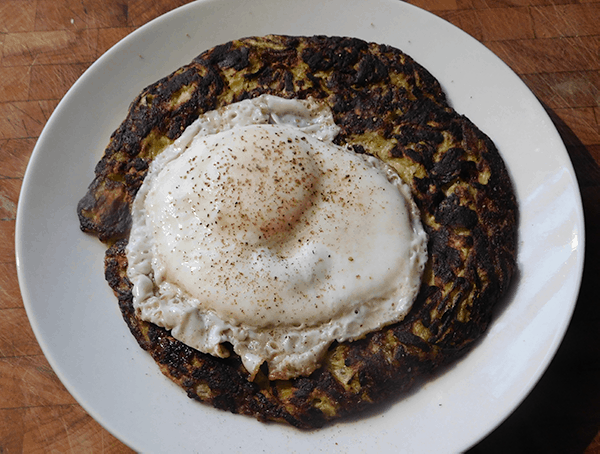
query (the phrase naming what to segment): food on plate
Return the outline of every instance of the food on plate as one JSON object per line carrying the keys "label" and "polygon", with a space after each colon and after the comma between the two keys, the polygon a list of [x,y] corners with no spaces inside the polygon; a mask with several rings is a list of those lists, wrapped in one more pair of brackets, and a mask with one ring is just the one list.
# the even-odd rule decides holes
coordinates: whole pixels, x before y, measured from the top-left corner
{"label": "food on plate", "polygon": [[508,174],[492,140],[449,106],[439,84],[430,73],[398,49],[351,38],[268,36],[241,39],[207,50],[189,64],[148,87],[132,102],[126,119],[113,134],[91,184],[78,206],[81,229],[95,234],[108,245],[105,276],[117,296],[125,321],[141,346],[152,355],[164,374],[184,388],[190,397],[233,412],[311,429],[401,393],[442,365],[457,359],[486,330],[494,305],[506,291],[515,267],[517,205]]}
{"label": "food on plate", "polygon": [[[270,95],[261,95],[200,116],[173,144],[165,149],[152,163],[132,205],[132,222],[127,249],[128,277],[133,285],[133,304],[141,319],[169,329],[175,338],[196,349],[221,358],[230,354],[224,343],[230,343],[252,379],[264,363],[270,379],[286,379],[309,375],[318,368],[330,344],[354,339],[404,318],[419,290],[421,276],[426,260],[426,235],[420,223],[420,215],[409,189],[392,169],[377,158],[345,149],[332,143],[338,132],[330,108],[311,100],[286,99]],[[361,241],[348,241],[359,231]]]}

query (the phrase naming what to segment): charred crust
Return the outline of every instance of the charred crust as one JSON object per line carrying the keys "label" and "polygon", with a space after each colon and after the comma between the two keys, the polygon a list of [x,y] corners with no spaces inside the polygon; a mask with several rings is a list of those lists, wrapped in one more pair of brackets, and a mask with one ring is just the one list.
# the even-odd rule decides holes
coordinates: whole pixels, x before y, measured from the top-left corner
{"label": "charred crust", "polygon": [[[131,104],[126,119],[112,135],[104,155],[95,168],[95,177],[77,207],[81,230],[95,234],[108,246],[105,257],[105,278],[116,295],[124,321],[142,348],[154,357],[162,372],[186,391],[189,397],[228,411],[250,415],[265,421],[281,421],[303,429],[319,427],[334,419],[360,411],[392,395],[399,394],[440,366],[460,356],[486,329],[495,302],[506,291],[515,267],[517,212],[515,197],[507,171],[494,143],[469,120],[449,107],[439,84],[431,74],[400,50],[351,38],[270,36],[233,41],[206,51],[185,66],[144,89]],[[329,105],[341,130],[335,142],[361,152],[375,155],[404,171],[403,178],[411,187],[429,237],[429,258],[421,290],[405,320],[350,343],[333,344],[323,366],[310,376],[287,381],[268,381],[263,370],[252,383],[238,356],[222,359],[203,354],[175,340],[167,330],[140,320],[134,310],[125,252],[131,222],[130,207],[154,157],[203,112],[266,93],[303,99],[311,96]]]}

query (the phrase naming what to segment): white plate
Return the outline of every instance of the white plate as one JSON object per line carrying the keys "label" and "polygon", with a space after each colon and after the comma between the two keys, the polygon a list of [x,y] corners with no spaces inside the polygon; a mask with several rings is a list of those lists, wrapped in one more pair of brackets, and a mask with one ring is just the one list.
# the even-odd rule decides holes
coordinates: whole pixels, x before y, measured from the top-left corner
{"label": "white plate", "polygon": [[[142,27],[106,53],[81,77],[59,104],[39,139],[26,172],[17,215],[16,246],[18,273],[25,307],[38,340],[53,369],[80,404],[109,431],[136,450],[146,452],[315,452],[454,452],[468,448],[501,423],[532,389],[557,349],[571,317],[579,287],[583,263],[583,216],[577,182],[563,143],[545,111],[521,80],[480,43],[433,15],[396,0],[245,0],[214,0],[186,5]],[[483,340],[462,361],[414,393],[365,418],[340,423],[308,434],[282,425],[261,424],[251,418],[218,411],[195,402],[163,376],[148,355],[139,348],[123,322],[114,297],[103,278],[103,245],[79,231],[75,207],[93,177],[93,170],[111,134],[125,116],[128,104],[142,88],[186,63],[207,48],[234,38],[271,33],[302,35],[324,34],[353,36],[401,48],[430,70],[441,82],[456,110],[467,115],[496,142],[515,182],[520,208],[518,273],[513,289]]]}

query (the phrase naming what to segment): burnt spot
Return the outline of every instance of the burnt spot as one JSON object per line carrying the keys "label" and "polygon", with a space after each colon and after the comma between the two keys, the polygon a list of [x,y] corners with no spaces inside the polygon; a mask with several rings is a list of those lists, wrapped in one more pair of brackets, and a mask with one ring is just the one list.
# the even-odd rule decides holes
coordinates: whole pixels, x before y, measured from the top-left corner
{"label": "burnt spot", "polygon": [[293,396],[291,400],[294,401],[302,401],[306,400],[315,388],[315,383],[307,377],[301,377],[293,381],[296,389]]}
{"label": "burnt spot", "polygon": [[131,226],[131,216],[129,206],[129,201],[126,192],[126,188],[119,182],[108,180],[102,181],[96,178],[85,196],[78,202],[77,211],[80,223],[81,230],[85,232],[92,232],[96,233],[101,241],[122,238],[127,235]]}
{"label": "burnt spot", "polygon": [[457,178],[468,179],[477,178],[477,170],[476,165],[474,162],[464,159],[465,155],[465,149],[458,147],[453,147],[448,150],[437,163],[434,164],[431,170],[432,177],[435,178],[438,184],[444,184],[452,181]]}
{"label": "burnt spot", "polygon": [[143,172],[147,170],[148,169],[148,165],[147,161],[140,158],[136,158],[131,161],[129,165],[134,168],[137,172]]}
{"label": "burnt spot", "polygon": [[366,43],[358,40],[342,38],[342,39],[335,38],[331,39],[324,37],[315,37],[310,40],[314,44],[307,47],[301,52],[300,56],[303,62],[307,64],[312,72],[333,70],[344,72],[354,72],[353,67],[359,58],[360,53],[367,48]]}
{"label": "burnt spot", "polygon": [[245,47],[241,48],[222,53],[214,63],[223,68],[232,68],[238,71],[240,71],[245,68],[249,65],[249,50]]}
{"label": "burnt spot", "polygon": [[435,128],[426,124],[422,124],[406,123],[398,128],[398,133],[394,135],[400,145],[407,147],[411,144],[420,144],[418,143],[426,144],[430,148],[434,148],[443,142],[444,138],[442,133]]}
{"label": "burnt spot", "polygon": [[452,194],[442,201],[439,205],[434,214],[436,222],[452,228],[459,228],[472,229],[478,222],[478,217],[477,213],[468,207],[460,205],[461,200],[456,194]]}
{"label": "burnt spot", "polygon": [[294,90],[294,79],[293,74],[289,71],[285,71],[283,79],[284,89],[287,92],[293,92]]}
{"label": "burnt spot", "polygon": [[360,154],[365,154],[366,152],[364,146],[359,144],[353,144],[352,147],[352,149],[355,153]]}
{"label": "burnt spot", "polygon": [[429,352],[431,348],[429,344],[420,337],[414,334],[406,329],[406,325],[402,325],[399,329],[394,330],[394,334],[399,342],[404,345],[403,352],[406,348],[406,346],[410,346],[416,348],[425,352]]}
{"label": "burnt spot", "polygon": [[357,86],[363,86],[367,84],[376,84],[388,79],[388,67],[379,59],[372,55],[367,55],[360,61],[354,82]]}
{"label": "burnt spot", "polygon": [[447,228],[443,227],[429,234],[428,250],[431,258],[432,268],[434,273],[437,278],[444,282],[451,282],[455,276],[454,270],[458,268],[461,264],[461,259],[459,251],[450,246],[448,239],[450,234]]}

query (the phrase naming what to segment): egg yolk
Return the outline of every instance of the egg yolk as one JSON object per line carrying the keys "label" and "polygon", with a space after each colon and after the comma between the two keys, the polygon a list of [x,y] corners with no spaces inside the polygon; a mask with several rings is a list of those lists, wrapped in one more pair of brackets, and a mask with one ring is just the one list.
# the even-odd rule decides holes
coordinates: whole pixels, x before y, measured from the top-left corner
{"label": "egg yolk", "polygon": [[367,299],[379,298],[396,289],[397,270],[405,266],[403,255],[398,253],[411,230],[403,198],[389,183],[385,177],[366,165],[357,155],[329,145],[284,126],[258,125],[235,129],[196,140],[181,158],[170,162],[158,176],[146,202],[153,224],[158,256],[165,265],[165,279],[177,285],[199,301],[200,305],[233,323],[247,323],[262,328],[284,324],[303,325],[329,321]]}

